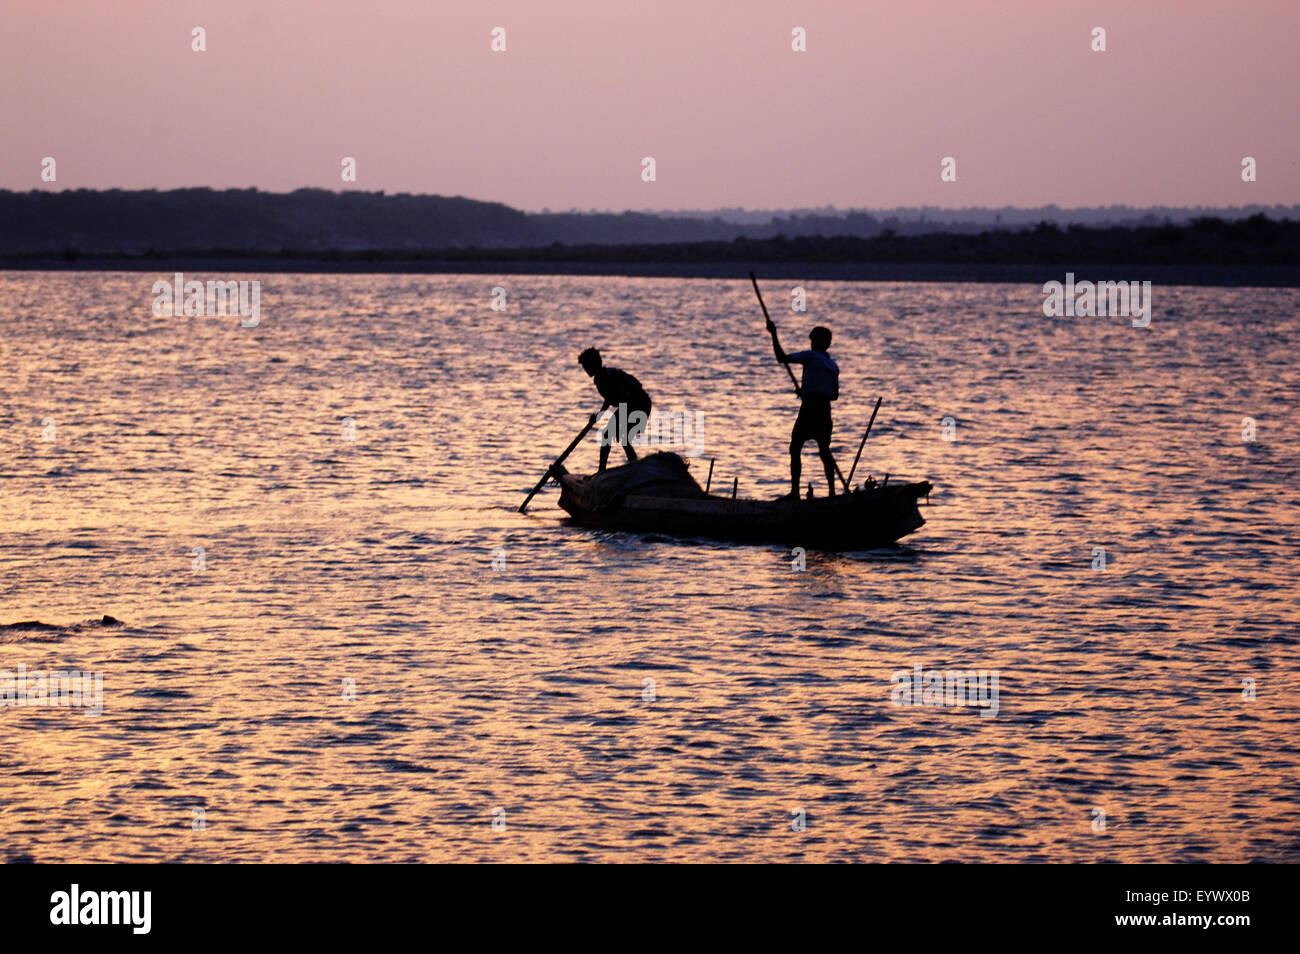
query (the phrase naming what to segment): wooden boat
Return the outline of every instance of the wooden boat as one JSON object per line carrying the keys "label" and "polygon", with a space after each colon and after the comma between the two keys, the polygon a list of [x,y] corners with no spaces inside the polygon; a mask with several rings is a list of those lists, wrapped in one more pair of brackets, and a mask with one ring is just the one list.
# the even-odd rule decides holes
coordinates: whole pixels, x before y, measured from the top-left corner
{"label": "wooden boat", "polygon": [[848,494],[808,499],[785,498],[770,501],[724,497],[705,493],[690,475],[683,460],[675,454],[659,453],[595,475],[577,477],[558,465],[551,472],[561,486],[560,506],[580,525],[610,529],[718,539],[741,542],[764,542],[826,550],[857,550],[886,546],[919,529],[925,522],[918,509],[918,498],[927,497],[933,487],[927,482],[862,487]]}

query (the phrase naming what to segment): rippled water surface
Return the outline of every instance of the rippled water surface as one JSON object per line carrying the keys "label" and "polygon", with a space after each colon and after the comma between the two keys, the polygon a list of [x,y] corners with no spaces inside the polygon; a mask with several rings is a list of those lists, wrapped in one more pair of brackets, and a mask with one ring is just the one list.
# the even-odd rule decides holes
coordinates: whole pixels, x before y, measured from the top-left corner
{"label": "rippled water surface", "polygon": [[[924,528],[895,549],[840,556],[811,552],[799,573],[788,550],[637,537],[566,526],[549,487],[524,517],[513,508],[600,402],[574,359],[589,344],[643,380],[659,408],[698,412],[716,486],[738,478],[741,496],[784,493],[794,404],[746,282],[514,276],[262,276],[262,320],[151,318],[153,275],[0,273],[0,624],[38,619],[54,628],[0,628],[0,670],[102,670],[104,712],[0,707],[0,841],[7,856],[51,860],[1293,860],[1300,859],[1298,660],[1297,290],[1155,288],[1152,326],[1135,330],[1125,318],[1044,319],[1038,286],[808,283],[808,314],[790,314],[790,282],[765,287],[789,347],[815,322],[832,326],[842,375],[835,448],[846,470],[877,393],[886,398],[859,471],[935,483]],[[891,673],[915,667],[998,671],[1000,711],[891,705]],[[594,439],[572,458],[576,470],[595,468]],[[492,285],[507,289],[506,311],[490,309]]]}

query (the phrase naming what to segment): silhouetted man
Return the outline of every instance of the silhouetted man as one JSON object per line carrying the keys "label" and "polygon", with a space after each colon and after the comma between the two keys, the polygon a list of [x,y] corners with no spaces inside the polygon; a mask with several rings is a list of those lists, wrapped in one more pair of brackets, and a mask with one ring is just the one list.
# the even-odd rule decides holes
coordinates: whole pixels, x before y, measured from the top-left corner
{"label": "silhouetted man", "polygon": [[605,471],[612,444],[616,442],[622,446],[629,462],[637,459],[637,455],[631,445],[632,440],[640,437],[646,427],[653,403],[637,379],[620,369],[604,366],[599,350],[589,347],[579,355],[579,363],[591,377],[604,402],[601,411],[613,406],[614,411],[602,433],[598,471]]}
{"label": "silhouetted man", "polygon": [[831,330],[821,326],[813,328],[809,336],[812,350],[786,354],[779,343],[775,324],[769,319],[767,323],[777,360],[785,364],[803,365],[802,382],[798,392],[801,399],[801,407],[792,431],[790,447],[791,463],[792,497],[799,497],[802,447],[810,439],[816,441],[832,497],[835,495],[836,470],[830,447],[832,429],[831,402],[838,398],[838,366],[828,352],[832,337]]}

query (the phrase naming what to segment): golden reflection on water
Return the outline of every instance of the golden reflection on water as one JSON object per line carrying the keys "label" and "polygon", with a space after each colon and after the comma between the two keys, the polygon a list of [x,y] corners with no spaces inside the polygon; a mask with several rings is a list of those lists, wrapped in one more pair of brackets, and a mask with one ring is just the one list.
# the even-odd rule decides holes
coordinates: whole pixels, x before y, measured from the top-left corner
{"label": "golden reflection on water", "polygon": [[[809,556],[807,572],[794,572],[789,551],[588,532],[565,525],[548,489],[525,517],[512,510],[597,401],[575,355],[590,344],[643,380],[659,407],[701,412],[716,486],[738,477],[742,495],[784,493],[792,403],[744,282],[505,276],[262,276],[263,323],[149,317],[151,275],[0,275],[5,399],[0,623],[39,618],[60,630],[0,630],[0,668],[103,670],[104,714],[47,708],[0,708],[0,831],[8,853],[44,860],[972,860],[1107,861],[1296,859],[1296,425],[1296,291],[1160,288],[1149,330],[1106,319],[1046,321],[1035,286],[809,283],[809,314],[775,314],[789,348],[804,324],[830,324],[843,377],[835,446],[849,460],[878,393],[886,396],[859,472],[935,482],[927,526],[895,551]],[[1001,711],[891,705],[890,674],[921,666],[998,671]],[[594,467],[594,441],[574,454],[574,470]],[[1260,422],[1256,443],[1239,439],[1243,414]],[[488,307],[496,284],[510,291],[506,313]],[[956,418],[956,441],[942,440],[940,419]],[[90,625],[107,612],[124,626]]]}

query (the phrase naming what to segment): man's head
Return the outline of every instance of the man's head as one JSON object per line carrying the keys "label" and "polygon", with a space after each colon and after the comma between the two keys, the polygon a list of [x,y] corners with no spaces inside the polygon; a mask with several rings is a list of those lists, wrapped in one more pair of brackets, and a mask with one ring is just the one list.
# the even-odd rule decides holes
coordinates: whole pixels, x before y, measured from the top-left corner
{"label": "man's head", "polygon": [[832,334],[830,330],[823,326],[818,326],[813,328],[810,334],[810,343],[814,351],[824,352],[829,349],[832,339]]}
{"label": "man's head", "polygon": [[588,348],[581,353],[578,359],[580,364],[584,369],[588,375],[593,377],[602,369],[602,359],[599,351],[594,348]]}

